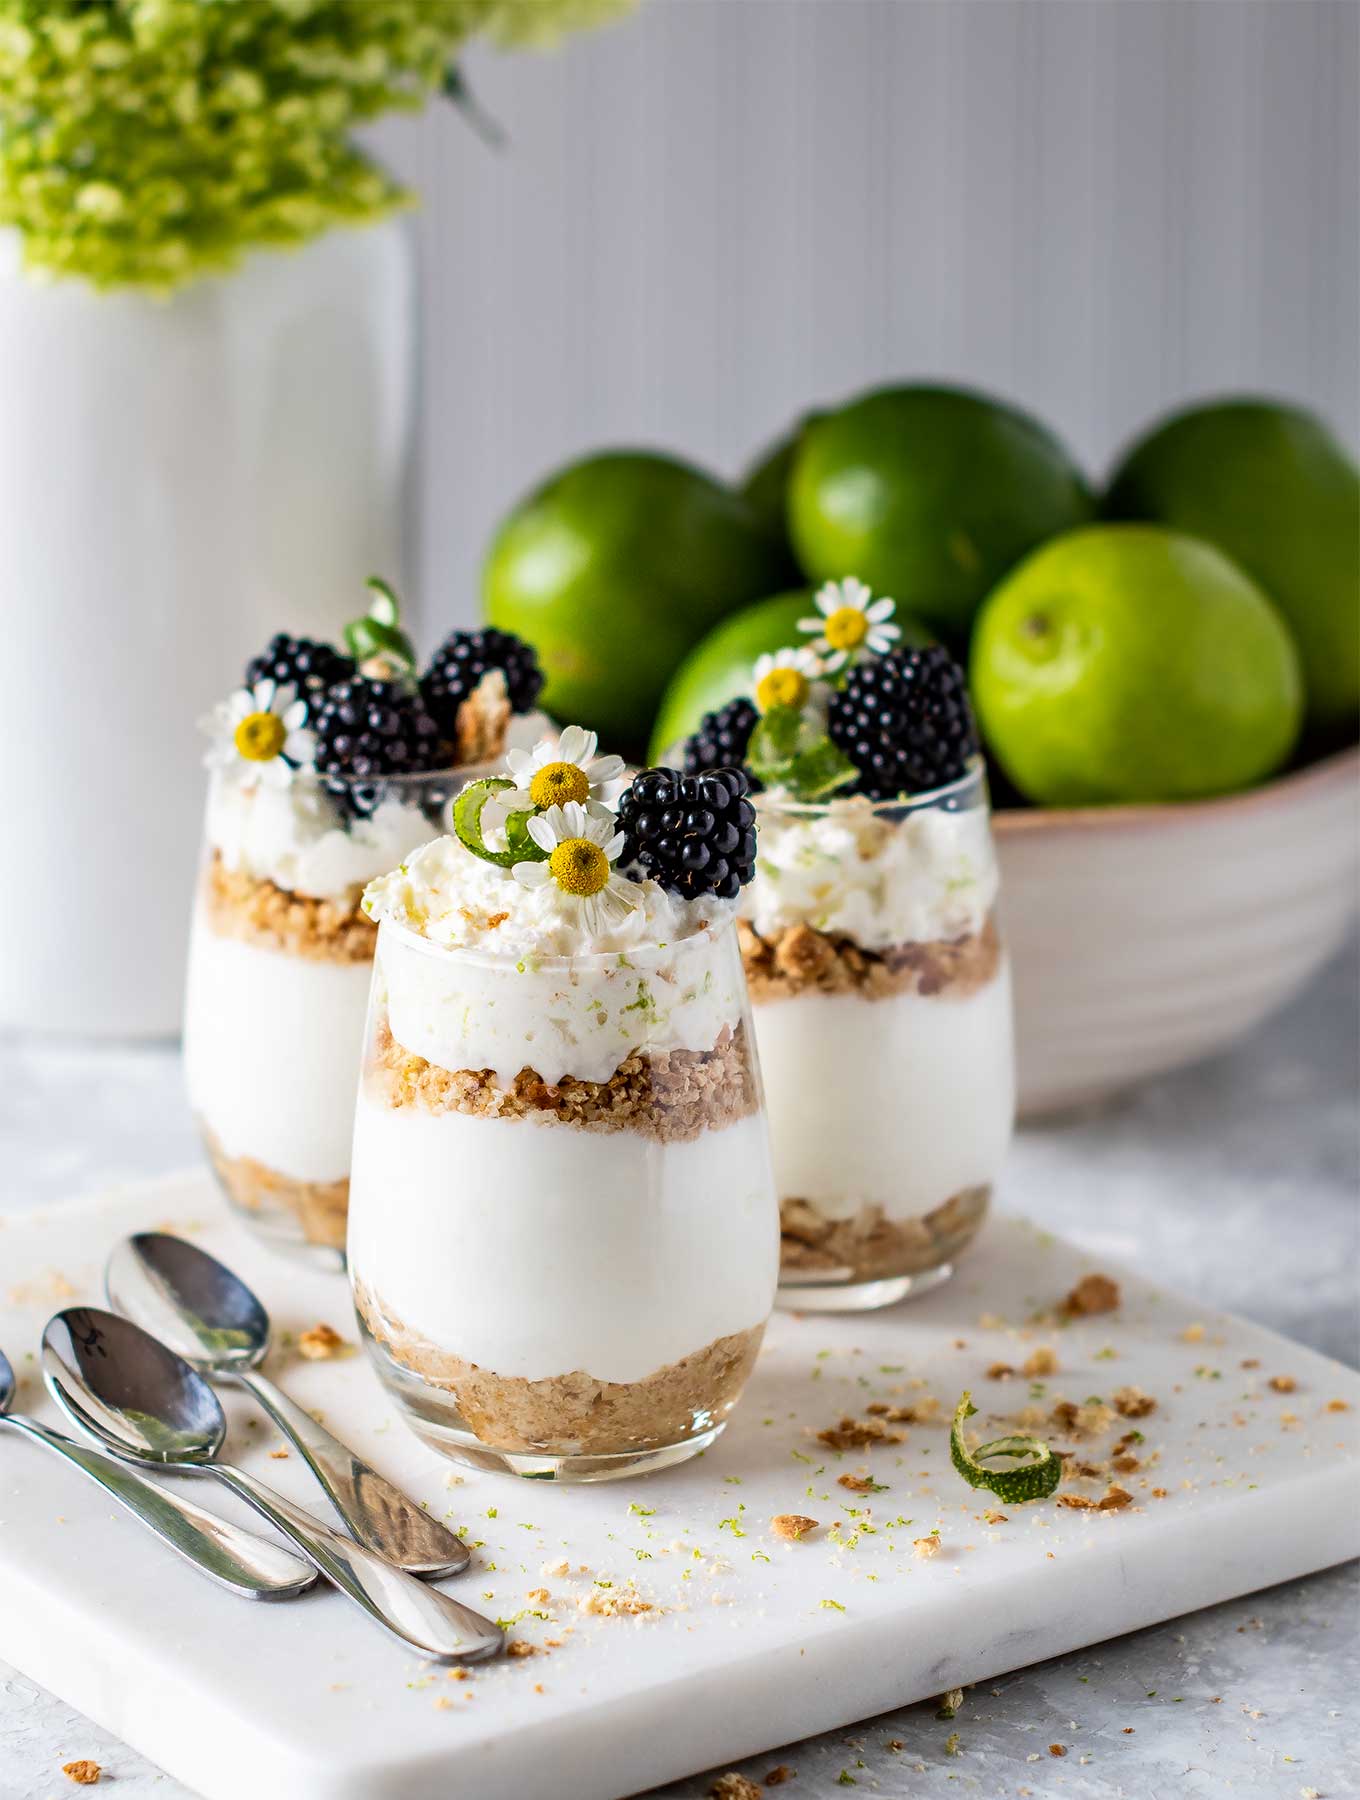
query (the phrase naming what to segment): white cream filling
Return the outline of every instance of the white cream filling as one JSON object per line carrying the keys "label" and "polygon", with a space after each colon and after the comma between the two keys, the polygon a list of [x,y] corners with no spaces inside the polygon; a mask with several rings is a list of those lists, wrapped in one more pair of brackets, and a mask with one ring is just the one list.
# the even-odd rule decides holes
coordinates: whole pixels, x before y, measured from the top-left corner
{"label": "white cream filling", "polygon": [[704,932],[661,950],[655,947],[570,960],[537,958],[528,952],[517,960],[445,952],[396,925],[383,923],[376,957],[392,1035],[403,1048],[446,1070],[492,1069],[501,1085],[508,1087],[522,1068],[531,1067],[551,1085],[568,1076],[604,1083],[633,1051],[707,1050],[741,1019],[745,995],[741,963],[730,927],[715,938]]}
{"label": "white cream filling", "polygon": [[891,1219],[907,1219],[932,1210],[963,1189],[995,1181],[1009,1143],[1014,1113],[1014,1077],[1009,969],[1004,960],[996,978],[966,997],[904,993],[871,1002],[855,995],[805,994],[756,1007],[755,1032],[764,1081],[779,1193],[808,1200],[833,1219],[851,1218],[866,1204],[878,1205]]}
{"label": "white cream filling", "polygon": [[812,812],[781,811],[773,798],[758,800],[758,856],[755,880],[742,892],[741,911],[763,938],[795,925],[806,924],[828,935],[845,937],[867,949],[880,950],[895,944],[953,939],[978,932],[997,898],[997,872],[986,807],[951,812],[933,806],[893,818],[862,800],[835,801]]}
{"label": "white cream filling", "polygon": [[329,1183],[347,1175],[371,968],[365,963],[335,963],[287,955],[216,934],[201,910],[195,918],[190,949],[184,1033],[185,1072],[191,1106],[230,1157],[247,1156],[291,1180]]}
{"label": "white cream filling", "polygon": [[724,1336],[762,1324],[772,1305],[778,1265],[778,1233],[764,1121],[758,1114],[690,1141],[662,1144],[627,1131],[605,1134],[534,1122],[388,1108],[360,1096],[357,1112],[350,1197],[349,1256],[353,1277],[373,1292],[391,1317],[418,1337],[497,1374],[537,1380],[581,1370],[601,1380],[633,1383]]}

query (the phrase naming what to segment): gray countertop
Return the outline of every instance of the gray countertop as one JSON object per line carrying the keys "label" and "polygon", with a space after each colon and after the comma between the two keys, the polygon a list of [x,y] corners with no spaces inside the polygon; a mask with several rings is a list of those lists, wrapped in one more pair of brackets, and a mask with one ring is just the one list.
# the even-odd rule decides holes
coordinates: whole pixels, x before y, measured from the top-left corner
{"label": "gray countertop", "polygon": [[[1360,1685],[1355,1569],[1314,1576],[969,1689],[956,1719],[937,1721],[934,1705],[918,1705],[738,1765],[756,1780],[782,1762],[795,1772],[791,1796],[829,1796],[851,1786],[884,1796],[1009,1795],[1250,1795],[1336,1799],[1354,1793],[1360,1747],[1353,1698]],[[1007,1171],[1000,1202],[1084,1243],[1094,1255],[1125,1261],[1352,1364],[1360,1359],[1356,1287],[1360,1256],[1356,1099],[1360,1078],[1356,996],[1360,970],[1353,950],[1249,1043],[1199,1068],[1160,1080],[1101,1112],[1021,1132]],[[0,1040],[0,1138],[7,1178],[0,1209],[16,1210],[182,1166],[198,1158],[173,1048],[80,1047]],[[104,1766],[122,1800],[180,1800],[188,1791],[8,1667],[0,1663],[0,1800],[45,1800],[73,1790],[60,1773],[63,1762],[88,1756]],[[711,1771],[657,1791],[669,1800],[700,1800],[714,1780]]]}

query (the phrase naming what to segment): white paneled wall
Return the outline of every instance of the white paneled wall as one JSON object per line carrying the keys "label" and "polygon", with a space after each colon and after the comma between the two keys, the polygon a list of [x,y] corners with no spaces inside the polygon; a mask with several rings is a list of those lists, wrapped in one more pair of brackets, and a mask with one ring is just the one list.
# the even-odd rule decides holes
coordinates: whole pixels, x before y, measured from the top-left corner
{"label": "white paneled wall", "polygon": [[377,147],[425,197],[417,228],[424,260],[424,444],[418,574],[428,632],[475,615],[479,561],[494,521],[536,478],[563,459],[609,443],[665,445],[730,472],[798,411],[890,377],[958,377],[1017,398],[1047,417],[1098,470],[1124,435],[1179,397],[1230,388],[1270,389],[1318,405],[1353,442],[1359,434],[1360,8],[1350,0],[647,0],[635,18],[545,56],[475,54],[467,74],[511,140],[504,151],[487,150],[450,108],[381,126]]}

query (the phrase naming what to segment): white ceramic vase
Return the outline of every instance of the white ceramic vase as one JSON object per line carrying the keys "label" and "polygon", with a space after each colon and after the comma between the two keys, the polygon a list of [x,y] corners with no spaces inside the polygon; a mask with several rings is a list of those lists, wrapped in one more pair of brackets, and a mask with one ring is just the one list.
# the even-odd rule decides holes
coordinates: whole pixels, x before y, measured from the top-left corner
{"label": "white ceramic vase", "polygon": [[203,780],[196,720],[239,680],[245,662],[279,628],[331,636],[362,608],[364,577],[379,570],[400,580],[403,518],[413,437],[414,274],[408,233],[395,222],[329,233],[300,251],[255,253],[235,275],[199,282],[167,301],[125,290],[102,294],[76,279],[41,285],[21,271],[18,238],[0,232],[0,595],[6,647],[0,754],[8,774],[0,873],[10,923],[0,961],[0,1026],[104,1036],[150,1036],[177,1031]]}

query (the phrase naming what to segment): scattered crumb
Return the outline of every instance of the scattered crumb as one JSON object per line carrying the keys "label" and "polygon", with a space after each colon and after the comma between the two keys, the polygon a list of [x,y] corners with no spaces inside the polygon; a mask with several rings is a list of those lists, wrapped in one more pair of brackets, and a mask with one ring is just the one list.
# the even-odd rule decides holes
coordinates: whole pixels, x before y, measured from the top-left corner
{"label": "scattered crumb", "polygon": [[544,1605],[550,1604],[551,1599],[551,1593],[546,1587],[537,1587],[526,1591],[525,1599]]}
{"label": "scattered crumb", "polygon": [[919,1558],[925,1559],[937,1556],[942,1551],[942,1544],[938,1535],[934,1534],[918,1538],[913,1541],[914,1554]]}
{"label": "scattered crumb", "polygon": [[322,1322],[302,1332],[298,1337],[296,1346],[300,1354],[308,1360],[324,1360],[336,1358],[351,1348],[343,1337],[330,1326]]}
{"label": "scattered crumb", "polygon": [[543,1576],[561,1578],[570,1574],[570,1565],[568,1559],[563,1557],[550,1564],[544,1564],[541,1568],[540,1572]]}
{"label": "scattered crumb", "polygon": [[1349,1410],[1349,1403],[1340,1398],[1328,1401],[1325,1407],[1325,1411],[1329,1413],[1342,1413]]}
{"label": "scattered crumb", "polygon": [[762,1790],[757,1784],[736,1772],[728,1772],[718,1777],[708,1791],[713,1800],[761,1800]]}
{"label": "scattered crumb", "polygon": [[445,1474],[444,1482],[447,1487],[452,1488],[464,1485],[466,1479],[460,1474],[451,1471]]}
{"label": "scattered crumb", "polygon": [[887,1741],[886,1748],[892,1752],[901,1752],[905,1747],[904,1741],[899,1739],[894,1738]]}
{"label": "scattered crumb", "polygon": [[[857,1419],[848,1416],[842,1418],[837,1426],[824,1429],[816,1434],[817,1441],[834,1450],[841,1451],[864,1448],[883,1443],[896,1444],[904,1441],[905,1433],[889,1430],[880,1417]],[[890,1417],[905,1410],[910,1417],[910,1409],[891,1409],[883,1408],[883,1415]]]}
{"label": "scattered crumb", "polygon": [[856,1494],[862,1494],[874,1491],[877,1485],[870,1476],[859,1476],[847,1473],[840,1475],[837,1479],[839,1485]]}
{"label": "scattered crumb", "polygon": [[948,1720],[955,1718],[963,1703],[963,1688],[953,1688],[940,1697],[935,1717],[940,1720]]}
{"label": "scattered crumb", "polygon": [[985,1512],[983,1516],[986,1522],[993,1525],[1008,1522],[1008,1516],[998,1510],[992,1509]]}
{"label": "scattered crumb", "polygon": [[1064,1757],[1067,1753],[1066,1747],[1060,1743],[1053,1743],[1048,1747],[1050,1755],[1054,1757]]}
{"label": "scattered crumb", "polygon": [[1132,1504],[1132,1496],[1128,1491],[1113,1484],[1098,1501],[1082,1495],[1064,1494],[1057,1497],[1057,1505],[1072,1510],[1090,1510],[1109,1511],[1118,1510]]}
{"label": "scattered crumb", "polygon": [[1207,1332],[1203,1323],[1195,1322],[1187,1326],[1180,1334],[1181,1340],[1188,1343],[1197,1343],[1203,1341]]}
{"label": "scattered crumb", "polygon": [[1130,1727],[1122,1728],[1122,1735],[1133,1735],[1135,1732],[1135,1728]]}
{"label": "scattered crumb", "polygon": [[533,1656],[538,1653],[538,1647],[526,1640],[516,1639],[506,1645],[505,1653],[507,1657],[521,1659]]}
{"label": "scattered crumb", "polygon": [[996,1362],[989,1366],[986,1372],[986,1378],[990,1380],[1004,1380],[1013,1378],[1016,1372],[1012,1365],[1004,1362]]}
{"label": "scattered crumb", "polygon": [[606,1617],[623,1616],[639,1616],[656,1613],[660,1610],[653,1603],[646,1600],[631,1585],[618,1589],[594,1589],[579,1600],[578,1605],[579,1610],[592,1616]]}
{"label": "scattered crumb", "polygon": [[771,1518],[771,1528],[776,1536],[787,1541],[799,1541],[818,1528],[819,1521],[804,1515],[790,1514],[779,1514]]}
{"label": "scattered crumb", "polygon": [[1081,1438],[1102,1436],[1109,1430],[1116,1416],[1112,1407],[1097,1401],[1080,1404],[1062,1399],[1053,1406],[1050,1416],[1051,1424],[1055,1430]]}
{"label": "scattered crumb", "polygon": [[291,1453],[285,1448],[279,1448],[269,1452],[270,1459],[277,1460],[287,1459]]}
{"label": "scattered crumb", "polygon": [[1050,1375],[1057,1372],[1059,1364],[1056,1353],[1050,1346],[1039,1346],[1031,1353],[1022,1366],[1022,1374],[1031,1379]]}
{"label": "scattered crumb", "polygon": [[869,1404],[865,1409],[867,1414],[891,1423],[910,1423],[925,1424],[934,1421],[940,1413],[940,1401],[932,1396],[924,1396],[913,1404],[905,1406],[879,1402]]}
{"label": "scattered crumb", "polygon": [[1112,1458],[1111,1465],[1116,1472],[1126,1474],[1135,1472],[1142,1466],[1139,1458],[1131,1453],[1119,1453]]}
{"label": "scattered crumb", "polygon": [[465,1682],[471,1679],[469,1670],[466,1667],[460,1666],[448,1670],[448,1679]]}
{"label": "scattered crumb", "polygon": [[1168,1490],[1161,1487],[1156,1487],[1151,1490],[1152,1497],[1159,1499],[1164,1498],[1168,1496]]}
{"label": "scattered crumb", "polygon": [[1271,1389],[1279,1393],[1291,1393],[1296,1391],[1297,1385],[1296,1379],[1289,1375],[1279,1375],[1269,1378],[1268,1385]]}
{"label": "scattered crumb", "polygon": [[76,1785],[94,1785],[100,1781],[102,1772],[101,1765],[89,1759],[81,1759],[64,1764],[62,1772]]}
{"label": "scattered crumb", "polygon": [[795,1771],[787,1765],[781,1764],[767,1772],[764,1778],[764,1786],[769,1787],[782,1785],[795,1778]]}
{"label": "scattered crumb", "polygon": [[1146,1416],[1154,1410],[1157,1404],[1156,1400],[1134,1385],[1118,1388],[1112,1396],[1112,1405],[1118,1414],[1126,1418],[1138,1418]]}
{"label": "scattered crumb", "polygon": [[1120,1306],[1121,1296],[1118,1284],[1105,1275],[1092,1273],[1084,1276],[1064,1299],[1061,1310],[1072,1316],[1091,1316],[1116,1310]]}
{"label": "scattered crumb", "polygon": [[944,1744],[944,1753],[949,1756],[957,1756],[961,1748],[960,1734],[956,1731],[950,1734]]}
{"label": "scattered crumb", "polygon": [[1253,1370],[1260,1367],[1260,1361],[1256,1358],[1248,1358],[1241,1361],[1240,1367],[1245,1370]]}

